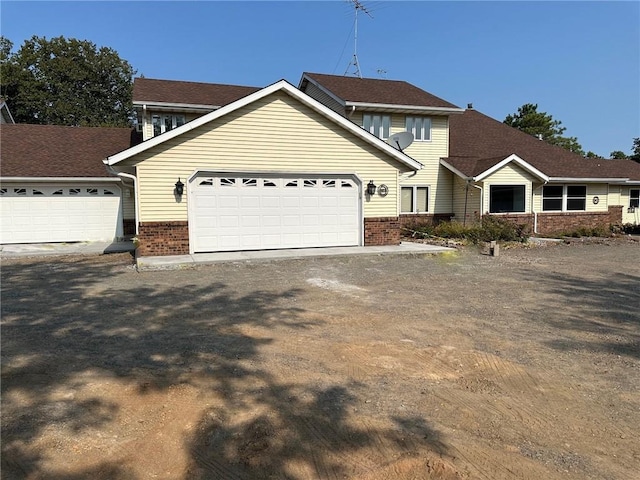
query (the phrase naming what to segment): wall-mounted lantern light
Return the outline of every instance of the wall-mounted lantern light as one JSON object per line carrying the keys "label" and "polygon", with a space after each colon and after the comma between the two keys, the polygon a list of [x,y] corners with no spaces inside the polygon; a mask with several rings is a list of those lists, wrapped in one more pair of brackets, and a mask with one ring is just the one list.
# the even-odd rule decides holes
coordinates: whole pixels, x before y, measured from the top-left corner
{"label": "wall-mounted lantern light", "polygon": [[175,184],[175,189],[176,193],[178,196],[182,196],[184,192],[184,185],[179,178],[177,182]]}
{"label": "wall-mounted lantern light", "polygon": [[367,186],[367,193],[370,197],[371,196],[375,195],[377,188],[372,179],[370,181]]}

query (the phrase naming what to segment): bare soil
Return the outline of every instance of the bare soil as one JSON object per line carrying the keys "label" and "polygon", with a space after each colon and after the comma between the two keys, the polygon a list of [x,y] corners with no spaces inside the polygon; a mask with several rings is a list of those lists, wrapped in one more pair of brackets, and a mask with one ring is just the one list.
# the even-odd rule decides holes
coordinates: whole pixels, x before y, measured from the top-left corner
{"label": "bare soil", "polygon": [[579,243],[501,250],[499,258],[480,255],[474,248],[433,256],[360,256],[227,264],[137,273],[128,254],[2,260],[2,479],[10,479],[446,479],[638,479],[640,470],[640,244],[621,240],[602,244]]}

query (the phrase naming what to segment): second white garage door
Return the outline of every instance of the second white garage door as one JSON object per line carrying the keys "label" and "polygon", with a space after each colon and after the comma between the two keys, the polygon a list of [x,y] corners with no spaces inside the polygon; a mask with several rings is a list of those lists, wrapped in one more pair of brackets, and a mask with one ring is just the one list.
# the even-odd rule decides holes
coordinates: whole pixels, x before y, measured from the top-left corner
{"label": "second white garage door", "polygon": [[352,177],[306,176],[278,177],[224,174],[195,177],[190,184],[189,199],[189,215],[190,235],[193,252],[205,252],[339,246],[356,246],[361,244],[360,184]]}

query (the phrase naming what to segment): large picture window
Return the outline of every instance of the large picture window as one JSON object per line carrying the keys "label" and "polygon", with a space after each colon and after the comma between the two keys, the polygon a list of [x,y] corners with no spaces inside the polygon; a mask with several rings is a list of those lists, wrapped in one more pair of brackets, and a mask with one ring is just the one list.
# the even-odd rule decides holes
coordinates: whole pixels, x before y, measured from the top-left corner
{"label": "large picture window", "polygon": [[406,130],[412,133],[415,141],[431,141],[431,119],[427,117],[422,117],[406,116]]}
{"label": "large picture window", "polygon": [[406,186],[401,188],[401,213],[409,214],[410,213],[428,213],[428,187],[424,186]]}
{"label": "large picture window", "polygon": [[582,211],[586,210],[586,186],[582,185],[547,185],[543,187],[543,196],[542,203],[543,211]]}
{"label": "large picture window", "polygon": [[381,115],[363,114],[363,127],[364,129],[382,139],[388,139],[390,131],[391,117],[388,115]]}
{"label": "large picture window", "polygon": [[490,213],[523,213],[525,210],[525,185],[490,185]]}

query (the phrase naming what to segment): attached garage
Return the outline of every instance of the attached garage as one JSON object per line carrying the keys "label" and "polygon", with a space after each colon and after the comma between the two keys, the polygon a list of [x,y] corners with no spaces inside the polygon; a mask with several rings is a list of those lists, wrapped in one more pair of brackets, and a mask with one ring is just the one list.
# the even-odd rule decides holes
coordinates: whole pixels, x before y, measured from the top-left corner
{"label": "attached garage", "polygon": [[113,184],[8,184],[4,183],[0,189],[0,244],[21,243],[86,241],[111,241],[123,235],[123,229],[120,187]]}
{"label": "attached garage", "polygon": [[95,127],[75,127],[51,125],[3,124],[1,130],[0,213],[0,244],[23,243],[97,241],[111,241],[133,232],[125,232],[125,223],[134,226],[134,197],[119,177],[105,167],[102,160],[110,153],[127,149],[137,142],[137,137],[131,128]]}
{"label": "attached garage", "polygon": [[360,246],[362,234],[361,182],[353,176],[294,174],[283,176],[260,174],[226,174],[199,174],[192,179],[189,186],[189,225],[193,251],[198,252],[342,246]]}

